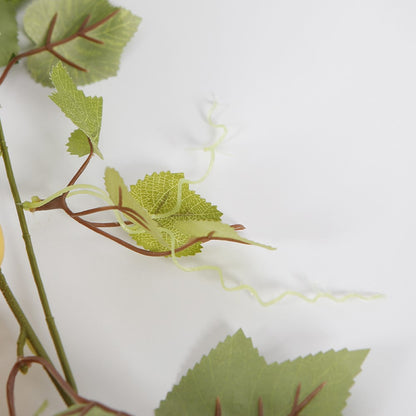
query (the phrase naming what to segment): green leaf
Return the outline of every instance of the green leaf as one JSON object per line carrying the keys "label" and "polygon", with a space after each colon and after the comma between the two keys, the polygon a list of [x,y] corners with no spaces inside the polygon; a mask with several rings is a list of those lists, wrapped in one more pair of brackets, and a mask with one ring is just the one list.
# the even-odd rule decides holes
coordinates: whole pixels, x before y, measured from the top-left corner
{"label": "green leaf", "polygon": [[16,5],[12,2],[4,0],[0,0],[0,67],[7,65],[12,56],[18,52],[17,24],[16,19]]}
{"label": "green leaf", "polygon": [[102,116],[102,108],[103,102],[102,97],[86,97],[82,91],[77,89],[76,86],[68,73],[62,63],[58,63],[52,70],[50,75],[52,82],[57,90],[49,96],[61,109],[64,113],[79,129],[72,133],[68,143],[68,149],[70,153],[82,156],[89,153],[89,146],[87,138],[88,136],[93,144],[94,152],[102,158],[102,154],[98,148],[98,144],[101,126]]}
{"label": "green leaf", "polygon": [[[169,212],[175,208],[178,197],[178,189],[179,181],[184,178],[184,173],[173,173],[167,172],[154,173],[151,175],[146,175],[144,179],[137,182],[136,185],[131,186],[131,194],[138,202],[152,214],[156,215],[165,214]],[[173,215],[179,220],[220,220],[222,213],[214,206],[189,189],[189,184],[185,182],[182,185],[182,196],[180,209]]]}
{"label": "green leaf", "polygon": [[[183,182],[181,186],[181,192],[180,205],[176,211],[175,209],[178,199],[178,189],[180,181],[184,178],[183,173],[160,172],[147,175],[143,180],[139,180],[135,185],[131,186],[131,194],[135,200],[151,214],[160,227],[168,230],[174,235],[175,241],[175,248],[183,246],[191,240],[191,235],[187,232],[182,231],[175,225],[179,222],[204,220],[220,221],[222,214],[216,207],[208,202],[193,191],[189,189],[188,183]],[[153,251],[166,251],[166,244],[162,245],[150,233],[145,233],[133,236],[137,243],[147,249]],[[191,255],[195,254],[201,250],[201,244],[197,243],[178,253],[177,256]],[[161,230],[166,242],[170,242],[170,235]]]}
{"label": "green leaf", "polygon": [[210,234],[214,239],[237,242],[251,245],[255,245],[266,249],[275,250],[275,248],[270,246],[255,242],[244,238],[239,235],[234,228],[227,224],[216,221],[191,221],[193,220],[184,221],[180,220],[175,222],[175,228],[190,238],[208,237]]}
{"label": "green leaf", "polygon": [[[124,47],[136,31],[141,19],[127,10],[120,8],[116,14],[94,29],[87,32],[87,36],[95,39],[103,44],[97,43],[78,35],[87,16],[91,16],[86,25],[86,30],[104,19],[117,9],[106,0],[35,0],[28,6],[24,18],[24,28],[27,34],[38,48],[44,46],[50,23],[56,13],[57,18],[50,42],[55,43],[73,39],[53,48],[59,54],[67,60],[80,67],[84,68],[86,73],[66,64],[67,69],[76,85],[83,85],[113,76],[117,74],[121,54]],[[28,58],[27,63],[29,71],[34,79],[44,85],[51,86],[49,75],[50,70],[60,60],[47,50]]]}
{"label": "green leaf", "polygon": [[[151,234],[159,244],[163,244],[164,242],[159,230],[156,222],[151,217],[145,208],[144,208],[132,197],[119,173],[114,168],[106,168],[104,177],[106,189],[115,206],[121,206],[130,210],[130,215],[128,213],[123,213],[128,219],[134,223],[136,232],[139,233],[147,232]],[[164,250],[169,249],[165,243]]]}
{"label": "green leaf", "polygon": [[295,398],[297,387],[301,384],[299,403],[321,384],[326,383],[301,413],[307,416],[340,416],[345,405],[355,376],[360,372],[361,365],[369,350],[349,351],[345,349],[337,352],[332,350],[279,364],[275,363],[268,365],[241,330],[233,335],[229,336],[189,371],[160,404],[159,408],[155,411],[155,416],[172,416],[183,415],[214,416],[216,397],[220,400],[223,415],[258,416],[258,399],[262,398],[265,415],[284,416],[290,414]]}
{"label": "green leaf", "polygon": [[160,172],[148,175],[142,180],[131,186],[131,194],[136,201],[150,213],[157,224],[164,239],[164,245],[150,233],[142,233],[132,236],[138,244],[151,251],[158,252],[166,251],[166,246],[172,248],[172,236],[174,240],[174,248],[178,249],[189,244],[189,246],[177,252],[177,256],[193,255],[201,251],[202,247],[201,241],[192,241],[204,239],[219,239],[260,246],[264,248],[272,249],[274,248],[254,242],[240,236],[233,227],[221,222],[222,213],[215,206],[208,202],[189,188],[189,184],[184,178],[183,173]]}
{"label": "green leaf", "polygon": [[78,129],[71,133],[71,135],[68,140],[67,147],[68,152],[73,155],[82,156],[88,155],[90,152],[90,147],[87,136],[82,130]]}

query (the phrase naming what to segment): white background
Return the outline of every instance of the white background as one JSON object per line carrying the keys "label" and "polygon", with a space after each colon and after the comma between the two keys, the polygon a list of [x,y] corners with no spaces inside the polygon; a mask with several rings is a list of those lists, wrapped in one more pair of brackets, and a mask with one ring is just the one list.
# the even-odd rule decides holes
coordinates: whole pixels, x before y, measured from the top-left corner
{"label": "white background", "polygon": [[[214,272],[183,273],[167,259],[143,258],[83,228],[58,211],[27,214],[30,228],[50,301],[82,394],[138,415],[149,415],[180,377],[217,343],[241,327],[270,363],[335,348],[372,348],[357,379],[344,416],[414,415],[416,340],[414,326],[416,222],[415,174],[416,102],[416,3],[410,0],[310,1],[243,0],[212,1],[178,0],[174,2],[121,0],[117,3],[144,17],[138,32],[124,52],[118,77],[85,87],[86,94],[105,97],[101,146],[106,161],[96,158],[80,182],[101,185],[105,165],[117,168],[130,185],[152,171],[182,171],[192,180],[204,174],[209,156],[195,149],[211,144],[218,133],[208,126],[205,118],[214,97],[221,103],[214,120],[227,124],[231,134],[221,147],[211,176],[195,189],[208,200],[218,205],[228,223],[244,223],[247,237],[278,247],[276,252],[212,241],[193,263],[222,266],[230,286],[239,282],[254,285],[266,300],[294,287],[310,294],[319,291],[384,293],[384,300],[366,302],[357,300],[338,304],[324,299],[313,305],[292,297],[265,309],[244,292],[224,293]],[[65,152],[65,142],[73,127],[48,98],[50,90],[34,83],[21,63],[13,69],[0,91],[0,113],[23,200],[35,195],[45,197],[64,186],[81,161]],[[19,300],[50,351],[47,334],[29,271],[3,167],[0,171],[0,219],[6,239],[6,254],[3,269]],[[31,415],[46,397],[51,402],[47,414],[60,409],[60,401],[40,369],[18,379],[19,415]],[[6,414],[4,386],[15,357],[16,322],[2,300],[0,310],[0,415]],[[79,203],[89,209],[96,201],[86,199]]]}

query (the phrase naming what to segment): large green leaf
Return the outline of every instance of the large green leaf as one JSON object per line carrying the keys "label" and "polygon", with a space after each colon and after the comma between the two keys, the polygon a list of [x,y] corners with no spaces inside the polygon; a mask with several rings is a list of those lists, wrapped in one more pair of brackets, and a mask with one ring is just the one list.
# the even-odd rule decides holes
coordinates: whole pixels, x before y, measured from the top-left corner
{"label": "large green leaf", "polygon": [[16,18],[16,6],[13,2],[5,0],[0,0],[0,66],[6,66],[13,54],[17,54],[18,50],[17,25]]}
{"label": "large green leaf", "polygon": [[[177,222],[203,220],[220,221],[222,214],[216,207],[208,202],[193,191],[189,189],[189,184],[183,181],[184,176],[183,173],[160,172],[145,176],[144,180],[139,180],[136,184],[131,186],[131,194],[138,203],[154,216],[155,220],[162,229],[167,229],[174,235],[175,241],[175,249],[184,245],[191,239],[190,234],[182,231],[176,227]],[[161,244],[149,233],[135,235],[134,238],[138,244],[151,251],[166,251],[166,246]],[[178,256],[190,255],[195,254],[201,250],[201,244],[197,243],[186,249],[178,253]],[[171,240],[170,235],[163,231],[161,232],[167,242]],[[175,209],[179,199],[180,205]]]}
{"label": "large green leaf", "polygon": [[307,416],[340,416],[345,405],[355,376],[360,372],[361,365],[369,350],[349,351],[345,349],[337,352],[332,350],[279,364],[275,363],[268,365],[241,330],[228,337],[191,369],[187,373],[160,404],[159,408],[155,411],[156,416],[171,416],[184,415],[211,416],[215,414],[216,398],[220,400],[223,415],[258,416],[258,399],[262,398],[265,415],[286,416],[290,414],[295,398],[297,387],[301,385],[299,401],[303,400],[321,384],[326,383],[323,388],[312,400],[301,414]]}
{"label": "large green leaf", "polygon": [[60,108],[64,113],[79,129],[72,133],[68,145],[68,149],[70,153],[82,156],[89,153],[88,137],[92,141],[94,152],[103,157],[98,147],[99,138],[101,127],[103,102],[102,97],[86,97],[83,92],[77,88],[70,76],[64,67],[62,63],[58,63],[52,70],[50,76],[52,82],[57,90],[49,96]]}
{"label": "large green leaf", "polygon": [[[130,12],[121,8],[115,15],[101,25],[86,34],[104,44],[100,44],[79,36],[64,44],[54,47],[55,51],[73,63],[87,70],[86,73],[70,66],[66,65],[71,77],[77,85],[83,85],[116,75],[119,66],[120,56],[124,47],[136,31],[141,19]],[[87,16],[90,16],[87,25],[89,27],[104,19],[117,9],[106,0],[35,0],[28,7],[24,17],[24,28],[27,34],[33,41],[38,48],[45,45],[47,32],[54,15],[57,14],[56,23],[52,33],[51,43],[67,39],[78,32]],[[44,85],[51,86],[49,75],[50,70],[58,62],[58,58],[49,52],[45,51],[28,58],[27,63],[29,71],[34,79]]]}
{"label": "large green leaf", "polygon": [[[142,233],[132,236],[138,244],[151,251],[158,252],[166,251],[166,245],[172,248],[172,237],[174,240],[173,245],[175,249],[190,245],[177,252],[177,256],[193,255],[201,251],[202,247],[201,240],[207,241],[212,238],[260,246],[264,248],[273,249],[272,247],[253,242],[240,236],[233,227],[221,222],[222,213],[215,206],[208,202],[189,188],[189,184],[184,178],[183,173],[160,172],[146,175],[144,179],[131,186],[130,193],[139,204],[147,210],[158,225],[166,243],[162,244],[150,233]],[[200,240],[195,242],[192,240]]]}

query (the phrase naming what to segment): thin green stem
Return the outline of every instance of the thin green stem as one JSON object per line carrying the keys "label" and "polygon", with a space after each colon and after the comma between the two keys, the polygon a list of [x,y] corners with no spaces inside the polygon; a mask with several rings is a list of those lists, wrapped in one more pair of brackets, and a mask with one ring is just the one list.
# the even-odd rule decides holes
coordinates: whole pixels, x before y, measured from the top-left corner
{"label": "thin green stem", "polygon": [[[0,289],[7,303],[15,317],[21,329],[21,334],[29,341],[31,346],[37,355],[51,362],[49,357],[41,342],[35,332],[10,288],[1,269],[0,270]],[[72,400],[58,384],[54,382],[62,398],[68,406],[72,404]]]}
{"label": "thin green stem", "polygon": [[76,195],[87,195],[94,196],[108,203],[112,203],[105,191],[98,187],[91,185],[78,184],[68,186],[58,191],[53,194],[42,200],[37,200],[27,201],[23,202],[23,208],[26,209],[33,210],[41,207],[56,199],[60,196],[64,194],[68,194],[69,196]]}
{"label": "thin green stem", "polygon": [[49,331],[65,376],[69,384],[76,390],[75,381],[67,359],[59,333],[54,320],[40,273],[27,224],[24,212],[13,171],[1,123],[0,120],[0,148],[4,163],[10,187],[14,200],[19,221],[22,232],[22,236],[24,240],[29,261],[33,276]]}

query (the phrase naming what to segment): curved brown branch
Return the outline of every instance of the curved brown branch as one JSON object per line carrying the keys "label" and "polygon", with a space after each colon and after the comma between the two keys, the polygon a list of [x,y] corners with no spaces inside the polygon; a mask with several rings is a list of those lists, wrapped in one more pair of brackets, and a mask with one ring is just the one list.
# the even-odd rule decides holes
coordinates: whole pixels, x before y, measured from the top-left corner
{"label": "curved brown branch", "polygon": [[[106,227],[116,227],[119,223],[99,223],[91,222],[82,218],[83,215],[89,215],[94,213],[112,210],[118,210],[128,216],[147,229],[149,228],[139,220],[140,215],[130,208],[116,206],[118,205],[101,207],[74,213],[69,207],[66,201],[67,194],[63,194],[41,207],[35,209],[33,211],[55,209],[61,209],[77,222],[91,230],[137,253],[148,256],[155,257],[164,257],[169,256],[172,254],[171,250],[161,251],[157,252],[143,249],[111,234],[100,229]],[[180,253],[180,252],[197,243],[205,243],[212,240],[227,241],[243,244],[248,244],[248,243],[231,238],[219,237],[215,237],[213,231],[206,236],[199,237],[190,239],[188,242],[174,250],[175,254]]]}
{"label": "curved brown branch", "polygon": [[[63,204],[62,209],[76,221],[93,231],[135,252],[146,256],[157,257],[163,257],[170,256],[173,252],[169,250],[157,252],[143,249],[135,245],[129,243],[99,228],[100,224],[96,225],[96,224],[85,220],[71,211],[67,204],[65,199],[61,199]],[[248,244],[248,243],[230,238],[215,237],[212,232],[206,236],[190,239],[188,242],[174,250],[175,254],[179,253],[197,243],[205,243],[212,240],[227,241],[243,244]],[[117,209],[117,205],[112,207],[104,207],[112,210]]]}
{"label": "curved brown branch", "polygon": [[[33,363],[40,364],[50,376],[74,401],[77,404],[85,405],[82,414],[86,414],[92,407],[97,407],[116,416],[132,416],[127,413],[115,410],[101,403],[87,399],[79,395],[65,380],[48,360],[37,356],[30,356],[26,357],[20,357],[13,366],[8,378],[7,385],[7,400],[10,416],[16,416],[15,400],[14,395],[16,377],[21,367],[26,365],[29,366]],[[61,414],[68,416],[75,413],[79,413],[80,408],[75,411],[70,410]]]}
{"label": "curved brown branch", "polygon": [[105,44],[100,40],[86,34],[104,24],[118,13],[121,9],[115,9],[114,11],[99,21],[89,26],[87,26],[90,19],[89,15],[85,18],[78,30],[73,34],[65,38],[55,42],[52,42],[52,36],[58,16],[56,12],[50,22],[46,38],[45,45],[14,56],[9,62],[3,71],[2,75],[0,77],[0,85],[2,84],[13,66],[15,64],[21,59],[44,52],[48,52],[54,55],[58,59],[70,66],[82,72],[88,72],[88,70],[69,60],[55,50],[55,48],[71,41],[79,37],[83,38],[91,42],[99,44]]}
{"label": "curved brown branch", "polygon": [[[172,255],[172,250],[161,251],[157,252],[143,249],[111,234],[101,229],[101,228],[121,226],[118,222],[111,222],[107,223],[93,222],[86,220],[82,217],[101,212],[117,210],[149,231],[151,231],[147,224],[145,218],[133,209],[122,205],[122,191],[119,187],[118,205],[98,207],[77,212],[73,212],[69,207],[66,200],[69,192],[67,192],[38,208],[32,209],[35,211],[57,209],[61,209],[77,222],[91,230],[137,253],[148,256],[155,257],[164,257]],[[205,243],[212,240],[227,241],[243,244],[249,244],[235,239],[222,237],[215,237],[213,231],[206,236],[195,238],[191,238],[188,242],[174,250],[175,254],[179,253],[197,243]],[[91,141],[88,137],[90,151],[87,158],[69,182],[68,186],[74,185],[89,164],[93,156],[94,152],[93,146]],[[246,228],[242,225],[238,224],[230,226],[238,231]],[[127,220],[124,224],[129,225],[134,223]]]}
{"label": "curved brown branch", "polygon": [[93,145],[91,139],[87,137],[90,150],[87,158],[75,174],[70,181],[69,181],[67,186],[71,186],[74,185],[81,175],[83,173],[90,162],[93,156],[94,152]]}

